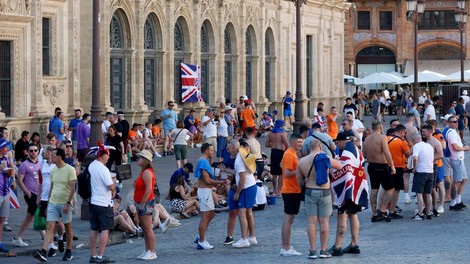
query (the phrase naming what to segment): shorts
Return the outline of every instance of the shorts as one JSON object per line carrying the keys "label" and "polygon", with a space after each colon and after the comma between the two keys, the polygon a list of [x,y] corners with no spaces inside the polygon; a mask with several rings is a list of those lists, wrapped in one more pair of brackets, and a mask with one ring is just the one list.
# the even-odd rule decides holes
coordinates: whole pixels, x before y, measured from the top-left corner
{"label": "shorts", "polygon": [[10,194],[5,195],[7,196],[0,196],[0,217],[7,218],[9,217],[10,207]]}
{"label": "shorts", "polygon": [[271,174],[274,175],[282,175],[282,173],[281,162],[285,151],[284,150],[276,149],[271,149],[271,159],[270,157],[271,165]]}
{"label": "shorts", "polygon": [[452,167],[450,165],[450,157],[443,157],[443,162],[444,172],[444,176],[451,176],[453,173]]}
{"label": "shorts", "polygon": [[402,106],[402,102],[403,103],[401,99],[397,99],[396,102],[396,106],[398,107]]}
{"label": "shorts", "polygon": [[112,206],[107,207],[95,205],[90,203],[89,206],[89,218],[91,230],[96,231],[114,230],[114,211]]}
{"label": "shorts", "polygon": [[174,152],[176,160],[185,160],[187,157],[187,145],[174,145]]}
{"label": "shorts", "polygon": [[283,112],[284,117],[287,117],[292,116],[292,110],[290,109],[284,109]]}
{"label": "shorts", "polygon": [[156,200],[152,199],[148,201],[143,206],[139,203],[135,202],[135,206],[138,214],[140,216],[145,216],[152,215],[155,211],[155,201]]}
{"label": "shorts", "polygon": [[179,199],[172,199],[170,202],[170,209],[171,211],[176,213],[180,213],[184,211],[185,211],[187,203],[185,200]]}
{"label": "shorts", "polygon": [[444,166],[439,166],[441,167],[437,167],[437,176],[436,183],[439,183],[443,181],[444,177]]}
{"label": "shorts", "polygon": [[241,208],[252,209],[254,204],[255,204],[256,200],[257,189],[257,185],[256,184],[242,190],[239,195],[239,200],[238,198],[237,204],[238,208]]}
{"label": "shorts", "polygon": [[164,130],[164,135],[166,138],[169,134],[174,128],[169,129],[165,129],[164,127],[163,132]]}
{"label": "shorts", "polygon": [[47,212],[47,222],[52,222],[52,221],[56,222],[59,221],[59,218],[62,218],[62,222],[65,224],[73,222],[72,221],[72,209],[70,205],[68,210],[69,211],[65,214],[62,209],[64,208],[66,204],[60,204],[48,203]]}
{"label": "shorts", "polygon": [[31,198],[28,198],[25,194],[24,198],[27,205],[28,206],[27,211],[30,215],[34,215],[38,206],[37,205],[37,195],[33,193],[31,193]]}
{"label": "shorts", "polygon": [[228,193],[227,201],[228,203],[228,210],[230,211],[237,210],[238,208],[238,204],[237,202],[233,200],[233,195],[234,197],[235,191],[231,189],[230,189]]}
{"label": "shorts", "polygon": [[395,190],[404,190],[404,176],[403,178],[404,173],[404,169],[402,168],[396,168],[396,174],[392,176],[395,178]]}
{"label": "shorts", "polygon": [[46,214],[48,205],[48,201],[41,201],[43,200],[40,201],[39,210],[40,208],[39,213],[39,217],[46,217]]}
{"label": "shorts", "polygon": [[72,140],[72,146],[74,153],[77,153],[77,147],[78,143],[77,140]]}
{"label": "shorts", "polygon": [[433,176],[432,187],[434,188],[436,186],[437,180],[437,172],[438,174],[437,164],[434,164],[433,167]]}
{"label": "shorts", "polygon": [[433,185],[433,177],[434,179],[433,173],[423,173],[417,172],[414,174],[413,181],[412,192],[418,193],[421,194],[431,194]]}
{"label": "shorts", "polygon": [[459,119],[458,122],[458,129],[459,131],[463,131],[465,128],[464,122],[463,119]]}
{"label": "shorts", "polygon": [[204,137],[204,141],[202,142],[207,143],[208,143],[212,145],[214,149],[215,153],[218,149],[217,142],[217,137]]}
{"label": "shorts", "polygon": [[332,213],[333,209],[332,204],[331,193],[330,189],[313,189],[307,188],[305,192],[305,205],[307,216],[325,217],[329,217]]}
{"label": "shorts", "polygon": [[411,155],[410,155],[407,160],[407,169],[411,170],[412,168],[413,170],[413,159]]}
{"label": "shorts", "polygon": [[264,161],[262,160],[256,160],[256,174],[258,177],[259,178],[261,177],[262,173],[264,170]]}
{"label": "shorts", "polygon": [[343,214],[345,213],[349,215],[356,214],[362,211],[362,207],[354,203],[350,200],[346,200],[343,205],[338,208],[338,214]]}
{"label": "shorts", "polygon": [[451,167],[453,171],[453,181],[457,182],[461,182],[463,179],[467,179],[467,174],[465,169],[464,160],[458,159],[454,159],[450,158],[449,161]]}
{"label": "shorts", "polygon": [[227,137],[218,136],[220,137],[217,138],[217,146],[216,157],[221,158],[225,157],[224,156],[224,152],[227,146]]}
{"label": "shorts", "polygon": [[212,188],[198,188],[197,193],[198,199],[199,197],[200,207],[200,211],[203,212],[213,211],[215,208],[214,202],[212,194]]}
{"label": "shorts", "polygon": [[77,154],[76,156],[78,161],[80,162],[84,162],[85,157],[89,151],[89,148],[84,148],[86,149],[79,149],[77,150]]}
{"label": "shorts", "polygon": [[371,163],[369,163],[368,168],[368,172],[370,180],[371,188],[372,189],[379,189],[382,184],[383,189],[385,190],[389,190],[394,188],[395,184],[395,175],[391,175],[390,170],[390,169],[387,164]]}
{"label": "shorts", "polygon": [[299,193],[292,193],[284,194],[283,192],[282,196],[284,203],[284,210],[285,214],[293,215],[297,215],[299,212],[301,201],[301,194]]}

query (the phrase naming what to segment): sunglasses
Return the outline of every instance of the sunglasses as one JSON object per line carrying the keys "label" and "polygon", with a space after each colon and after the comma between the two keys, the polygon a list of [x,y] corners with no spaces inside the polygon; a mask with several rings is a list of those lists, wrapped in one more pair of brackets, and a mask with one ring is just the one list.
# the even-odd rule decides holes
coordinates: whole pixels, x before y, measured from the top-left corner
{"label": "sunglasses", "polygon": [[66,148],[71,148],[73,146],[71,145],[66,145]]}
{"label": "sunglasses", "polygon": [[342,123],[341,125],[343,126],[347,124],[348,123]]}
{"label": "sunglasses", "polygon": [[451,123],[458,123],[458,121],[448,121]]}
{"label": "sunglasses", "polygon": [[31,153],[40,151],[37,149],[30,149],[29,152]]}

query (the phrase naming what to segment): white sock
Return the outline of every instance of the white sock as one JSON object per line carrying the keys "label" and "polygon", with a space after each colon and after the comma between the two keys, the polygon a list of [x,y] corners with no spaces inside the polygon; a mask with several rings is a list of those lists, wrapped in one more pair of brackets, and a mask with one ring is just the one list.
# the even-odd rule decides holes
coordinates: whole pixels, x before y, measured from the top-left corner
{"label": "white sock", "polygon": [[101,259],[102,259],[102,256],[96,256],[96,258]]}
{"label": "white sock", "polygon": [[456,202],[457,204],[461,203],[461,195],[457,194],[456,197]]}
{"label": "white sock", "polygon": [[404,196],[405,196],[405,200],[408,199],[409,201],[410,197],[409,193],[405,193]]}
{"label": "white sock", "polygon": [[53,247],[54,245],[54,243],[50,243],[48,247],[49,249]]}
{"label": "white sock", "polygon": [[456,200],[455,199],[451,199],[450,204],[450,206],[455,206],[456,204]]}

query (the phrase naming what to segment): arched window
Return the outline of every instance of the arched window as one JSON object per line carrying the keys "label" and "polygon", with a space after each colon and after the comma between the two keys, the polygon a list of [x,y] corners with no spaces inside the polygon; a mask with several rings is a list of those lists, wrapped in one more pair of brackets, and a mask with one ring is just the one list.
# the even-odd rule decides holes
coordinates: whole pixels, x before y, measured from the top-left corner
{"label": "arched window", "polygon": [[110,56],[110,101],[111,105],[116,109],[125,109],[125,100],[126,70],[126,58],[124,54],[125,42],[124,34],[121,20],[119,16],[115,13],[111,19],[110,28],[110,42],[109,44],[111,49]]}
{"label": "arched window", "polygon": [[148,17],[145,23],[144,28],[144,90],[144,94],[145,102],[148,107],[156,107],[156,96],[157,86],[156,77],[157,73],[156,52],[156,39],[154,27],[151,19]]}
{"label": "arched window", "polygon": [[210,80],[209,82],[210,70],[209,72],[210,67],[209,52],[210,48],[209,39],[209,35],[206,23],[204,22],[201,27],[201,54],[201,94],[204,101],[204,102],[209,103],[209,92]]}
{"label": "arched window", "polygon": [[273,89],[273,84],[275,80],[274,76],[275,76],[274,72],[275,68],[275,63],[276,57],[275,59],[274,44],[274,39],[272,31],[269,27],[266,31],[265,36],[265,97],[268,99],[272,99],[271,96],[271,92]]}
{"label": "arched window", "polygon": [[181,97],[182,93],[181,72],[181,64],[184,59],[185,44],[184,37],[184,32],[179,18],[175,25],[174,30],[174,98],[177,103],[181,103],[182,101]]}
{"label": "arched window", "polygon": [[251,99],[252,99],[252,92],[253,86],[252,79],[253,71],[252,73],[253,67],[252,69],[253,64],[252,59],[252,54],[253,50],[251,36],[251,35],[248,29],[246,32],[246,84],[245,82],[246,88],[245,86],[246,91],[246,95]]}
{"label": "arched window", "polygon": [[229,30],[225,27],[224,36],[224,51],[225,55],[224,70],[224,95],[226,99],[232,100],[232,67],[232,42]]}

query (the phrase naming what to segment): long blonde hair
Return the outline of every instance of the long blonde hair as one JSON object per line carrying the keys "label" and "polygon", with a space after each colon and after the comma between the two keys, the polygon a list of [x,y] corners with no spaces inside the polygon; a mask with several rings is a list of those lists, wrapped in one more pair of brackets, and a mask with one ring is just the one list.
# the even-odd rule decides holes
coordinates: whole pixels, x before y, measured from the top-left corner
{"label": "long blonde hair", "polygon": [[154,170],[154,168],[152,162],[143,157],[141,157],[141,163],[142,171],[143,171],[150,168],[153,172]]}

